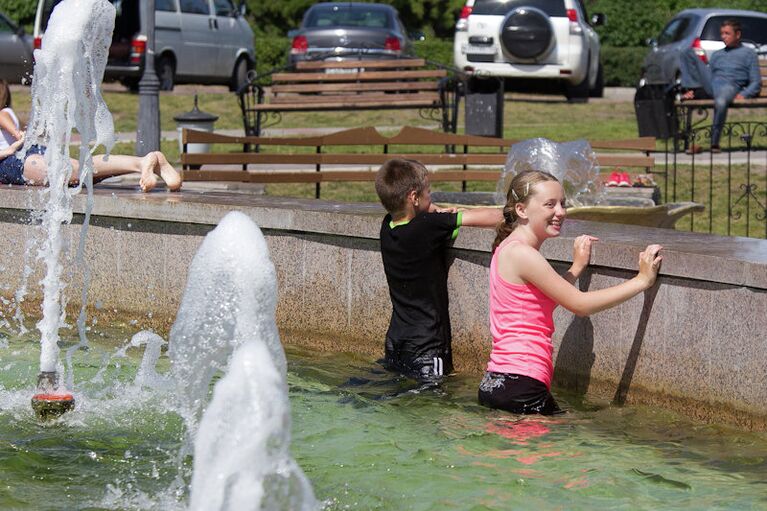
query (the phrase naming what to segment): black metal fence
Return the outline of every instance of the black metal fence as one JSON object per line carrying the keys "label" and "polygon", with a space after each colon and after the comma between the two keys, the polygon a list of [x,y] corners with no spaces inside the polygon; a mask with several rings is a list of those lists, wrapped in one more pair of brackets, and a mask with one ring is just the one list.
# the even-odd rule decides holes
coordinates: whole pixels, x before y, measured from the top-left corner
{"label": "black metal fence", "polygon": [[[691,130],[686,140],[680,139],[681,135],[665,140],[665,161],[656,163],[655,174],[664,202],[694,201],[703,204],[706,208],[704,212],[691,215],[678,223],[676,228],[699,232],[706,232],[724,235],[767,238],[767,122],[753,121],[725,123],[720,142],[721,153],[710,151],[711,126],[699,127]],[[689,148],[702,148],[701,153],[691,152]],[[676,149],[688,147],[687,153]]]}

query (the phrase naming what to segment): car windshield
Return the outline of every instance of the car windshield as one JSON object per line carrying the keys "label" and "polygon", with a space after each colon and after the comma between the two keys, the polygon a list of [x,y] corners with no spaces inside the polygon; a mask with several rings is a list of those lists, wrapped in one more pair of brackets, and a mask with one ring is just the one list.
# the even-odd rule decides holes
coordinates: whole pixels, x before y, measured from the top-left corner
{"label": "car windshield", "polygon": [[672,20],[664,29],[658,38],[658,44],[663,45],[679,41],[684,38],[691,24],[690,25],[691,17],[681,17]]}
{"label": "car windshield", "polygon": [[567,17],[564,0],[476,0],[471,14],[488,15],[505,15],[514,8],[521,7],[533,7],[545,12],[548,16],[561,17]]}
{"label": "car windshield", "polygon": [[759,45],[767,44],[767,18],[739,16],[716,16],[709,19],[706,23],[702,32],[701,39],[720,41],[720,28],[723,21],[727,19],[735,19],[739,21],[742,27],[742,40],[755,43]]}
{"label": "car windshield", "polygon": [[309,28],[357,27],[368,28],[389,28],[389,17],[386,10],[348,4],[329,4],[314,7],[307,13],[307,17],[304,23],[304,27]]}

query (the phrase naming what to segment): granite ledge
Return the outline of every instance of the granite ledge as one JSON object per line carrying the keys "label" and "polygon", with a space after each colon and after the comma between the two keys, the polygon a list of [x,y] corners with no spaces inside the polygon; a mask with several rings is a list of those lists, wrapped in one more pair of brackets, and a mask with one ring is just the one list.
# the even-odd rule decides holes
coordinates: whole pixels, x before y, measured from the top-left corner
{"label": "granite ledge", "polygon": [[[170,193],[160,190],[145,195],[134,189],[112,188],[97,188],[94,192],[93,216],[128,218],[172,222],[214,225],[230,210],[245,211],[262,228],[373,239],[377,239],[383,210],[380,205],[367,203],[336,203],[332,201],[263,196],[229,192],[192,192]],[[647,244],[658,243],[664,246],[662,275],[741,286],[767,290],[767,240],[738,237],[728,237],[645,227],[571,220],[565,223],[561,238],[549,240],[543,247],[543,254],[552,261],[571,262],[573,238],[586,233],[599,237],[592,256],[592,265],[631,271],[636,271],[638,254]],[[8,210],[27,210],[37,205],[41,199],[37,189],[10,186],[0,189],[0,208]],[[488,252],[494,235],[489,229],[465,228],[453,247],[462,250]],[[87,195],[81,194],[74,198],[74,213],[84,213]]]}

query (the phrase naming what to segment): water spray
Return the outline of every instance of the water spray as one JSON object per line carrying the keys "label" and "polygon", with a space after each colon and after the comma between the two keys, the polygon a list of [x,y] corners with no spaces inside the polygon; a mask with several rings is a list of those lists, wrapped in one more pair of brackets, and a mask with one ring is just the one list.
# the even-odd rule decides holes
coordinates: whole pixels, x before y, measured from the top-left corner
{"label": "water spray", "polygon": [[[32,397],[32,407],[40,419],[58,416],[74,408],[74,398],[59,383],[59,375],[56,370],[59,358],[59,329],[65,320],[62,278],[64,266],[60,258],[66,237],[61,227],[72,221],[72,197],[80,192],[80,186],[70,191],[68,185],[73,169],[69,149],[74,131],[79,134],[79,182],[90,184],[93,168],[92,151],[101,144],[108,152],[114,144],[114,129],[111,115],[101,95],[100,90],[115,21],[115,7],[107,0],[64,0],[52,11],[41,48],[34,51],[35,65],[31,94],[31,110],[23,152],[35,145],[46,147],[45,158],[48,186],[40,190],[46,204],[40,220],[47,236],[40,252],[47,271],[42,282],[43,292],[43,318],[36,324],[41,336],[40,372],[36,394]],[[89,198],[81,238],[85,236],[85,230],[92,205],[92,196],[89,185]]]}

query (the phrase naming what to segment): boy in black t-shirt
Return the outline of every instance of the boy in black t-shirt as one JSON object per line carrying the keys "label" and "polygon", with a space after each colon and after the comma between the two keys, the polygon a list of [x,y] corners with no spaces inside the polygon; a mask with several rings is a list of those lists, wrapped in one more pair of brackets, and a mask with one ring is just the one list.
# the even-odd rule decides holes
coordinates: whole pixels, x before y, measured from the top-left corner
{"label": "boy in black t-shirt", "polygon": [[386,335],[384,363],[388,369],[400,372],[419,381],[437,381],[452,372],[451,332],[448,305],[447,278],[448,274],[447,249],[456,236],[461,225],[487,227],[495,227],[502,219],[502,210],[498,208],[481,208],[459,211],[452,209],[439,209],[431,203],[428,171],[421,163],[413,160],[393,159],[386,162],[378,171],[375,184],[377,193],[388,213],[383,220],[380,232],[381,252],[393,309],[389,327]]}

